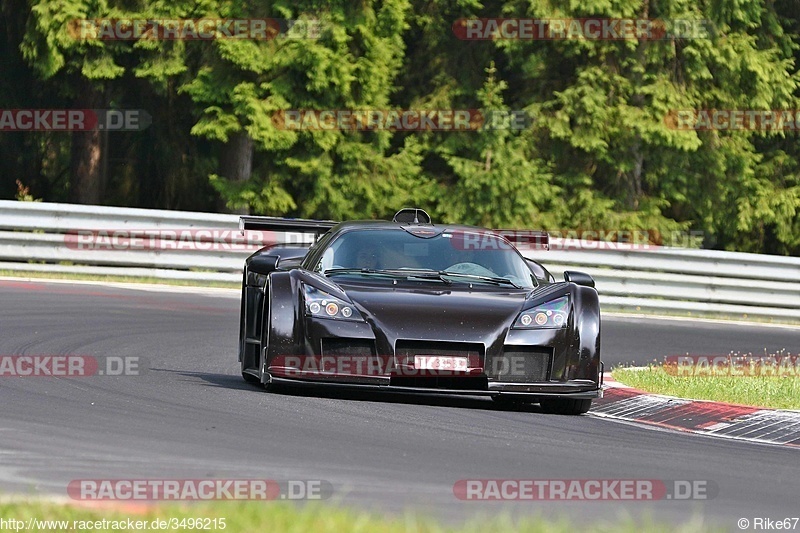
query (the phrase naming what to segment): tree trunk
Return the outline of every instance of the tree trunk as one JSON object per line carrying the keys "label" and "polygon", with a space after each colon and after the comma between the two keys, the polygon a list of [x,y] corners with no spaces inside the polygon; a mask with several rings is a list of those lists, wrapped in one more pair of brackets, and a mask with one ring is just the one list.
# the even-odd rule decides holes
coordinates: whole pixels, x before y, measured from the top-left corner
{"label": "tree trunk", "polygon": [[[71,202],[83,204],[98,204],[102,203],[104,185],[103,180],[103,166],[102,131],[96,130],[72,132],[70,171],[70,183],[69,198]],[[80,93],[75,102],[75,109],[101,109],[105,107],[102,93],[95,88],[90,81],[83,79],[80,85]]]}
{"label": "tree trunk", "polygon": [[[243,182],[249,180],[252,174],[253,160],[253,142],[246,131],[241,131],[230,136],[227,144],[223,147],[220,159],[220,175],[230,180]],[[225,200],[220,198],[220,210],[224,212],[230,212],[238,214],[248,214],[249,209],[245,207],[234,210],[229,209],[225,204]]]}
{"label": "tree trunk", "polygon": [[634,210],[638,210],[639,206],[639,201],[642,196],[642,177],[644,162],[644,156],[642,148],[642,142],[641,135],[637,132],[632,149],[634,167],[631,173],[630,180],[630,188],[629,207]]}
{"label": "tree trunk", "polygon": [[[638,210],[640,200],[642,196],[642,178],[644,163],[643,143],[640,131],[636,131],[630,149],[634,167],[628,176],[628,209]],[[646,67],[646,49],[650,44],[645,40],[640,40],[637,46],[636,55],[640,68],[633,71],[632,76],[634,91],[631,99],[634,106],[641,109],[646,107],[645,97],[642,92],[643,80],[643,72]],[[641,18],[646,20],[649,16],[649,2],[645,2]]]}

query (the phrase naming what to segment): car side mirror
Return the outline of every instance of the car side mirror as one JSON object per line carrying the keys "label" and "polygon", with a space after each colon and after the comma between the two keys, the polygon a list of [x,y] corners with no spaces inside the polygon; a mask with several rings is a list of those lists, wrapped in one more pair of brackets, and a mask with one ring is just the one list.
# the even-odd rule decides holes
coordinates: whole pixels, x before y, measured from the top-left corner
{"label": "car side mirror", "polygon": [[263,275],[267,275],[276,270],[281,259],[279,256],[271,255],[259,255],[251,258],[247,266],[248,271]]}
{"label": "car side mirror", "polygon": [[564,280],[567,282],[571,282],[580,285],[595,288],[595,282],[593,278],[588,274],[583,272],[575,271],[564,271]]}

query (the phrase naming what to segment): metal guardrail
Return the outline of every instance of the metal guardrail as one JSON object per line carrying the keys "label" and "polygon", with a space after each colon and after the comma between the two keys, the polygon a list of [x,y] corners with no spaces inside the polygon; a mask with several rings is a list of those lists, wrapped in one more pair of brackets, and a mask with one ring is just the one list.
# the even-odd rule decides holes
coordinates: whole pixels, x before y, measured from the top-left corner
{"label": "metal guardrail", "polygon": [[[751,317],[782,322],[800,322],[800,258],[678,248],[648,248],[640,249],[526,250],[525,255],[539,260],[558,277],[563,270],[583,270],[595,278],[603,309],[616,311],[725,316],[736,318]],[[247,249],[157,249],[152,248],[101,250],[85,249],[75,245],[70,233],[79,230],[228,230],[238,233],[239,216],[232,215],[48,203],[0,201],[0,269],[21,272],[59,272],[191,280],[202,282],[239,282],[243,260],[258,246]],[[297,242],[301,235],[287,232],[270,237]]]}

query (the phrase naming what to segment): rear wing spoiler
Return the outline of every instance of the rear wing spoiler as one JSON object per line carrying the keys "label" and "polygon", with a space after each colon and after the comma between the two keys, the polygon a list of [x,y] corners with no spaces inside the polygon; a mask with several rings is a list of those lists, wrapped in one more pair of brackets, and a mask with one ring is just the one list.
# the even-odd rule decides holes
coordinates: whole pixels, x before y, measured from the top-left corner
{"label": "rear wing spoiler", "polygon": [[240,216],[239,229],[242,231],[283,231],[309,233],[317,235],[323,234],[336,225],[338,222],[327,220],[297,219],[261,216]]}
{"label": "rear wing spoiler", "polygon": [[314,244],[319,237],[337,224],[335,221],[321,220],[283,218],[264,216],[241,216],[239,222],[239,229],[243,235],[247,234],[247,239],[262,245],[285,245],[298,246],[306,248]]}
{"label": "rear wing spoiler", "polygon": [[[241,231],[263,231],[301,234],[309,237],[304,239],[290,238],[284,240],[288,242],[312,244],[320,236],[336,225],[339,222],[328,220],[298,219],[263,216],[240,216],[239,227]],[[538,230],[497,229],[492,232],[503,236],[520,250],[540,249],[549,250],[549,235],[546,231]]]}

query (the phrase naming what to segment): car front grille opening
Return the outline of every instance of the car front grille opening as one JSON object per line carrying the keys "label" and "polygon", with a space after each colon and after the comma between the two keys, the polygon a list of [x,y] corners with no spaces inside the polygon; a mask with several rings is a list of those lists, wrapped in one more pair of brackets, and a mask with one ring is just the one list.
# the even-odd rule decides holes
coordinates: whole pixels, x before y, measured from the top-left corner
{"label": "car front grille opening", "polygon": [[373,340],[369,339],[339,338],[322,338],[322,355],[329,356],[371,356],[375,354],[375,344]]}
{"label": "car front grille opening", "polygon": [[486,372],[498,381],[515,383],[536,382],[549,381],[551,370],[552,348],[539,347],[505,346],[502,355],[492,357]]}

